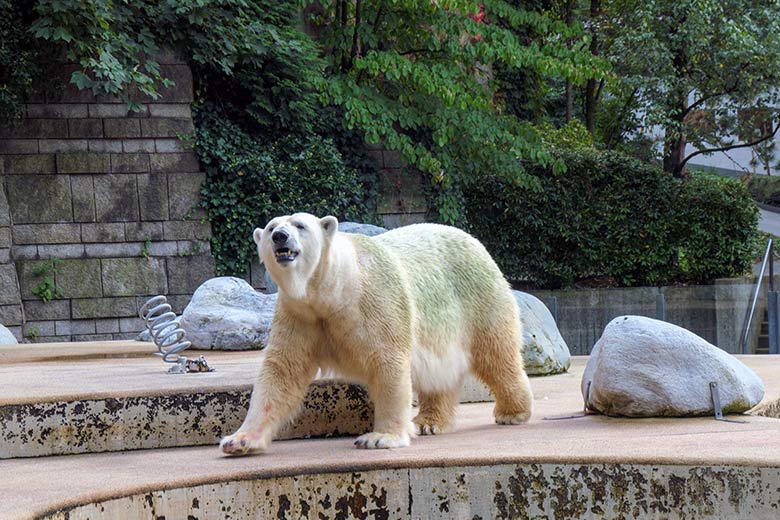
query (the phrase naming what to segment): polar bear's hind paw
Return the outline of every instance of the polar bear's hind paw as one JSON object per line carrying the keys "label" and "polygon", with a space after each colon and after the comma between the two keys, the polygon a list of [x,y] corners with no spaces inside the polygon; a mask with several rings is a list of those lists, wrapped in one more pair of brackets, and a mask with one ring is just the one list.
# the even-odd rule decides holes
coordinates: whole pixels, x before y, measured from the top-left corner
{"label": "polar bear's hind paw", "polygon": [[495,415],[495,423],[503,425],[517,425],[525,423],[529,420],[530,416],[530,412],[524,412],[526,413],[510,414],[499,414]]}

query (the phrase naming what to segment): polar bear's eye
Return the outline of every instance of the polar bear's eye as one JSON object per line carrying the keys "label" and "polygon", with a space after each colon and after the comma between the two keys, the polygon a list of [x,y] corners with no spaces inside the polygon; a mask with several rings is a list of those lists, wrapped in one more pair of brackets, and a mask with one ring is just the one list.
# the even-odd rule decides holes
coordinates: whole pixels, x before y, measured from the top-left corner
{"label": "polar bear's eye", "polygon": [[269,232],[272,232],[275,226],[273,225],[272,225],[267,228],[268,233]]}
{"label": "polar bear's eye", "polygon": [[305,226],[304,225],[300,223],[296,223],[295,226],[297,229],[301,230],[305,230]]}

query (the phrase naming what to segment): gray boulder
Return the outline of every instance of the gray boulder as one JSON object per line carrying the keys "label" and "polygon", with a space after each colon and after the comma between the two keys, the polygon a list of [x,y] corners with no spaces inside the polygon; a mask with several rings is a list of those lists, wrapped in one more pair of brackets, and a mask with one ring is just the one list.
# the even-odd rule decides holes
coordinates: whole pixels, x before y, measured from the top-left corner
{"label": "gray boulder", "polygon": [[17,344],[18,342],[16,338],[10,330],[4,326],[0,324],[0,345],[8,345]]}
{"label": "gray boulder", "polygon": [[524,357],[526,372],[532,375],[543,375],[564,372],[570,367],[570,352],[560,333],[553,317],[545,304],[533,295],[513,290],[513,294],[517,303],[523,325],[524,347]]}
{"label": "gray boulder", "polygon": [[[347,221],[338,223],[338,230],[345,233],[360,234],[368,236],[375,236],[387,232],[388,230],[382,227],[369,224],[368,224]],[[266,293],[270,294],[278,292],[278,287],[266,270],[264,278],[266,285]]]}
{"label": "gray boulder", "polygon": [[717,381],[721,405],[725,413],[737,413],[746,411],[760,402],[764,394],[764,385],[758,376],[739,360],[686,329],[664,322],[640,316],[621,316],[610,322],[592,351],[583,376],[581,389],[584,397],[590,381],[589,408],[613,416],[643,417],[708,415],[714,413],[709,383]]}
{"label": "gray boulder", "polygon": [[338,228],[340,232],[365,235],[370,236],[375,236],[387,232],[388,230],[382,227],[369,224],[351,222],[348,221],[344,222],[339,222]]}
{"label": "gray boulder", "polygon": [[239,350],[260,349],[266,347],[276,304],[277,294],[270,295],[257,292],[243,279],[232,277],[217,277],[206,281],[198,288],[182,314],[180,323],[186,334],[186,339],[192,342],[193,348],[224,350]]}

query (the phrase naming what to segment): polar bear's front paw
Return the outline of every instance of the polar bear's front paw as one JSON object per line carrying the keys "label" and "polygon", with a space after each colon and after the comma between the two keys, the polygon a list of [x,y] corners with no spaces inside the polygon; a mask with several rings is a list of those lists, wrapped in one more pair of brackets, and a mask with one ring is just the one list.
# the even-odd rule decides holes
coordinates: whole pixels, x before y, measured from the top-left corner
{"label": "polar bear's front paw", "polygon": [[238,432],[222,439],[220,443],[220,447],[223,453],[230,455],[244,455],[255,452],[262,452],[267,449],[268,443],[264,440],[260,434],[245,432]]}
{"label": "polar bear's front paw", "polygon": [[375,432],[371,432],[358,437],[354,444],[358,449],[384,449],[402,447],[406,447],[410,445],[410,437],[406,434],[400,435],[389,433]]}

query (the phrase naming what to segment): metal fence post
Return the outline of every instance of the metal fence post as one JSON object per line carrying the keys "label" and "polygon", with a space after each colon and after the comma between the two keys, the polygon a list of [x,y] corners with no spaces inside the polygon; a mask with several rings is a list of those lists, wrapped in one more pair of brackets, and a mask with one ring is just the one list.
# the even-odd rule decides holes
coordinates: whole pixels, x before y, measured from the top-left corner
{"label": "metal fence post", "polygon": [[666,308],[665,295],[661,292],[657,295],[656,304],[656,318],[662,321],[666,321]]}
{"label": "metal fence post", "polygon": [[769,345],[769,354],[780,354],[780,293],[776,290],[774,282],[774,252],[772,251],[769,256],[769,280],[768,303],[768,323]]}
{"label": "metal fence post", "polygon": [[558,313],[557,298],[556,296],[552,296],[549,300],[548,305],[548,307],[551,313],[556,324],[557,326],[558,324]]}

